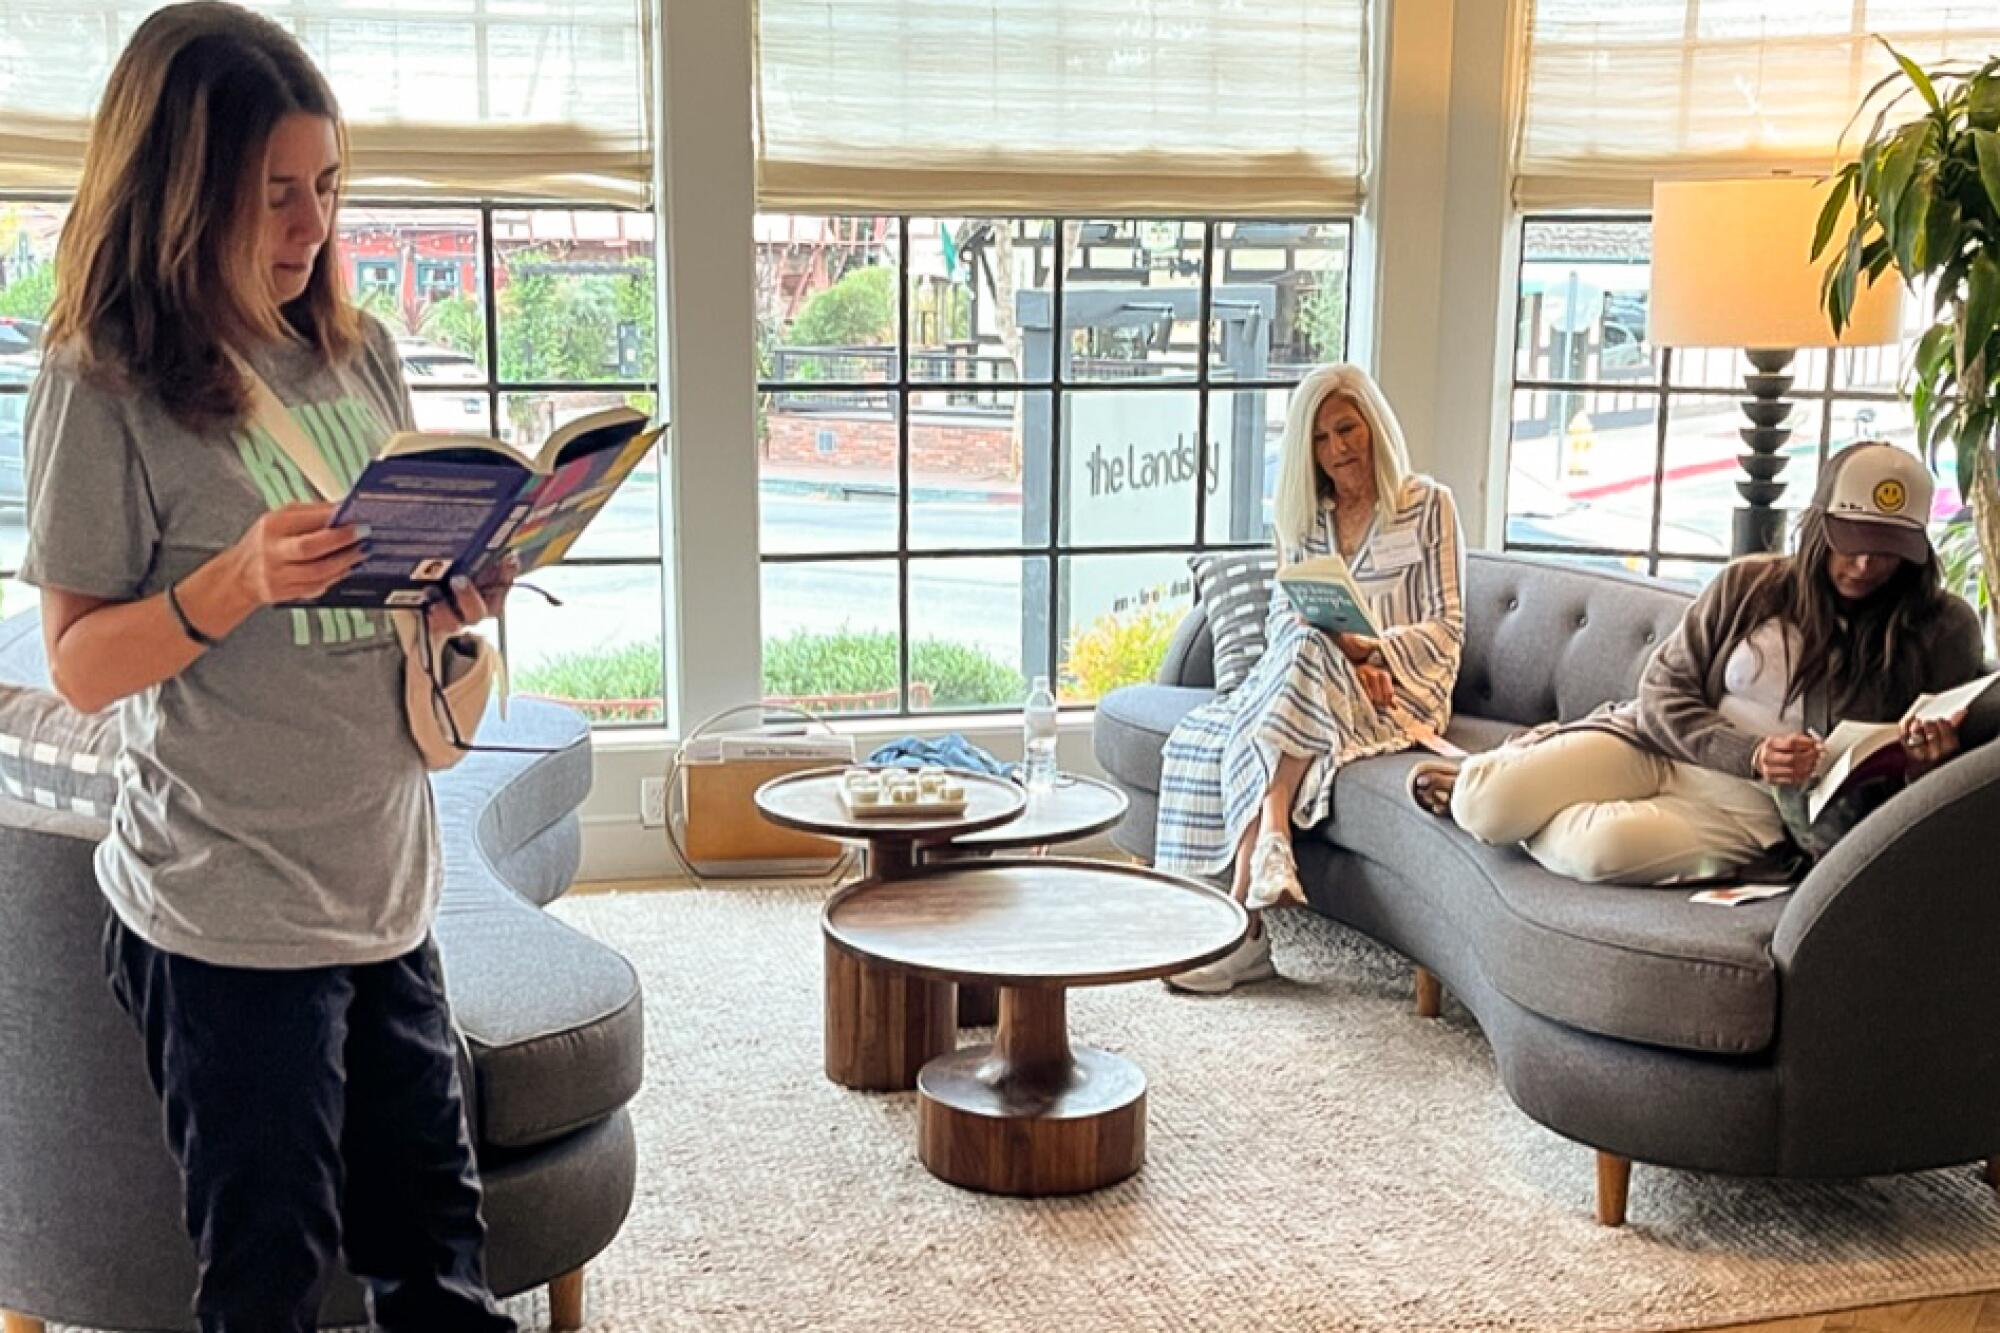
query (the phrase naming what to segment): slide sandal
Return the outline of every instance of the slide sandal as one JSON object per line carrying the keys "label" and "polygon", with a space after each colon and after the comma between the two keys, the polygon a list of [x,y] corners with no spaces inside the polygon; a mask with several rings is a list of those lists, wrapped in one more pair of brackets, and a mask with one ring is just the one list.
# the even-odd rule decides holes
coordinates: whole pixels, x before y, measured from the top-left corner
{"label": "slide sandal", "polygon": [[1407,776],[1406,787],[1413,802],[1426,813],[1443,818],[1449,818],[1449,794],[1439,792],[1434,785],[1427,787],[1421,784],[1425,778],[1437,775],[1456,774],[1459,767],[1458,763],[1432,759],[1414,764]]}

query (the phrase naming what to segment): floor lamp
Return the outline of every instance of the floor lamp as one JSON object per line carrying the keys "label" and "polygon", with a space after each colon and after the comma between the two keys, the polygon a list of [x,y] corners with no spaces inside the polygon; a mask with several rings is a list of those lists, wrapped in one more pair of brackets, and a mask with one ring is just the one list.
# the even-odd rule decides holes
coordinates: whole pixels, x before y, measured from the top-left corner
{"label": "floor lamp", "polygon": [[1890,344],[1900,337],[1902,284],[1892,271],[1858,293],[1850,323],[1837,339],[1819,302],[1822,267],[1809,259],[1815,225],[1826,196],[1822,183],[1794,176],[1741,180],[1662,182],[1654,186],[1648,336],[1653,346],[1743,349],[1754,369],[1743,377],[1748,396],[1741,404],[1749,423],[1739,432],[1749,451],[1738,456],[1743,473],[1736,487],[1746,503],[1733,513],[1733,555],[1782,550],[1786,512],[1777,505],[1787,486],[1779,476],[1790,459],[1781,451],[1791,436],[1791,365],[1798,349]]}

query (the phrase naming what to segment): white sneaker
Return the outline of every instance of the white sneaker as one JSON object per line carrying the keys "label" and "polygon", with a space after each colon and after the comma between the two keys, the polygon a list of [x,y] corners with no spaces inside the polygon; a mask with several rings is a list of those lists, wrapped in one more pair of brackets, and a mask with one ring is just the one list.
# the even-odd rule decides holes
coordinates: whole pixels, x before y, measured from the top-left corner
{"label": "white sneaker", "polygon": [[1287,900],[1303,904],[1306,897],[1299,879],[1291,841],[1281,834],[1267,833],[1259,837],[1252,851],[1251,871],[1245,903],[1247,910],[1260,911]]}
{"label": "white sneaker", "polygon": [[1172,988],[1199,994],[1222,994],[1240,986],[1274,978],[1278,975],[1273,962],[1269,931],[1260,931],[1232,953],[1213,963],[1179,974],[1163,978],[1165,984]]}

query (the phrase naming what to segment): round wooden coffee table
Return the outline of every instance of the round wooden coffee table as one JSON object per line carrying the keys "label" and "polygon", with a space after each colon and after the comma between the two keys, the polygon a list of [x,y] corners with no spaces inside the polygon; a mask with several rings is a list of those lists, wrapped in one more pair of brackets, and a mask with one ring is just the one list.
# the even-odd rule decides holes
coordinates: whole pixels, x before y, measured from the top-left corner
{"label": "round wooden coffee table", "polygon": [[990,853],[1033,850],[1090,837],[1117,825],[1129,809],[1129,801],[1123,791],[1108,782],[1080,775],[1062,774],[1053,788],[1045,792],[1028,792],[1025,810],[1019,817],[995,828],[955,836],[946,844],[928,849],[927,858],[934,861],[961,852]]}
{"label": "round wooden coffee table", "polygon": [[[933,1057],[954,1047],[958,1028],[956,989],[951,983],[869,964],[866,960],[829,945],[825,947],[824,1020],[825,1071],[831,1081],[859,1090],[892,1091],[914,1088],[918,1071]],[[855,816],[849,813],[838,791],[845,766],[786,775],[760,786],[753,798],[763,817],[782,826],[867,845],[871,882],[902,879],[917,872],[918,848],[1015,820],[1026,807],[1026,794],[1014,783],[980,774],[953,772],[966,789],[967,807],[959,816]]]}
{"label": "round wooden coffee table", "polygon": [[822,927],[830,950],[938,982],[991,984],[1000,987],[1000,1023],[994,1042],[938,1055],[919,1074],[921,1160],[941,1180],[986,1192],[1038,1196],[1083,1192],[1114,1183],[1137,1171],[1145,1157],[1145,1076],[1125,1057],[1069,1042],[1065,1002],[1069,988],[1136,981],[1172,974],[1219,959],[1241,944],[1249,923],[1243,907],[1206,885],[1140,868],[1083,860],[1038,859],[956,863],[902,879],[861,881],[838,892],[825,907]]}
{"label": "round wooden coffee table", "polygon": [[[1088,838],[1115,826],[1130,808],[1125,792],[1107,782],[1077,774],[1060,774],[1052,790],[1028,793],[1027,807],[1019,818],[997,827],[960,836],[926,849],[922,858],[929,864],[1012,851],[1043,854],[1054,844]],[[958,1021],[961,1026],[988,1026],[998,1021],[998,994],[994,987],[962,984],[958,993]]]}
{"label": "round wooden coffee table", "polygon": [[997,827],[1018,819],[1028,806],[1025,790],[1008,780],[953,769],[952,776],[966,788],[967,806],[961,814],[913,816],[887,815],[858,817],[849,813],[840,795],[841,776],[850,768],[882,766],[844,765],[837,767],[796,773],[777,778],[759,787],[753,799],[764,818],[781,826],[866,845],[868,874],[879,879],[908,875],[916,867],[919,848]]}

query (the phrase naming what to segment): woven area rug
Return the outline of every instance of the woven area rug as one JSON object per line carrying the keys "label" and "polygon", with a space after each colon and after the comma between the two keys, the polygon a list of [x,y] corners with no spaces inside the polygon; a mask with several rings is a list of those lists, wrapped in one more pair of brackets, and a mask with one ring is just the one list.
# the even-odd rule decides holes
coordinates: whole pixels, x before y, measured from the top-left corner
{"label": "woven area rug", "polygon": [[1563,1330],[1569,1333],[1684,1329],[2000,1287],[2000,1205],[1972,1168],[1834,1185],[1748,1182],[1637,1167],[1626,1229],[1593,1224],[1593,1155],[1534,1125],[1500,1091],[1485,1042],[1461,1008],[1429,1023],[1412,1015],[1408,966],[1356,934],[1305,913],[1273,914],[1278,961],[1287,980],[1218,999],[1175,996],[1154,982],[1072,993],[1073,1037],[1130,1056],[1150,1077],[1150,1152],[1143,1172],[1117,1188],[1065,1200],[1020,1201],[965,1193],[933,1179],[915,1158],[915,1094],[863,1095],[832,1086],[820,1075],[819,893],[792,887],[571,897],[553,910],[632,958],[647,987],[648,1084],[635,1106],[641,1173],[633,1217],[589,1273],[590,1330],[1132,1330]]}

